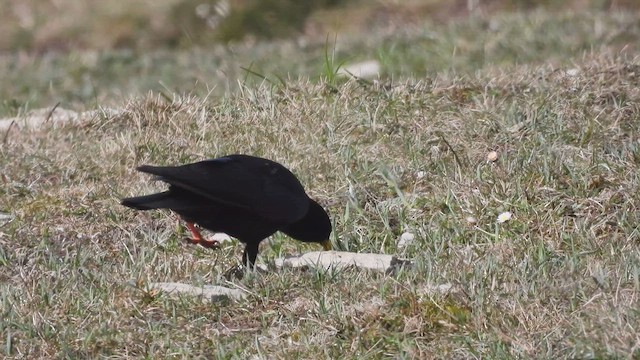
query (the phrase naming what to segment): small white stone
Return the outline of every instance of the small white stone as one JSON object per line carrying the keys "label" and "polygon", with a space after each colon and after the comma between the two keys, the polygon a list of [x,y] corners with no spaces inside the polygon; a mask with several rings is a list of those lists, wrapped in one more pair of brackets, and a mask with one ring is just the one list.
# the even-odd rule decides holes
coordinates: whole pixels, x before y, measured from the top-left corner
{"label": "small white stone", "polygon": [[579,74],[580,72],[580,70],[576,68],[572,68],[567,70],[566,73],[569,76],[575,76]]}
{"label": "small white stone", "polygon": [[466,216],[466,221],[471,224],[475,224],[477,223],[477,219],[476,218],[472,216],[468,216],[467,218]]}
{"label": "small white stone", "polygon": [[497,161],[498,157],[498,153],[496,151],[492,151],[487,154],[487,159],[489,162],[493,162]]}
{"label": "small white stone", "polygon": [[449,283],[445,283],[437,285],[433,284],[428,284],[418,289],[417,292],[420,295],[426,295],[431,296],[449,293],[453,290],[453,284]]}
{"label": "small white stone", "polygon": [[415,239],[415,235],[412,233],[408,232],[404,232],[400,237],[398,241],[397,246],[399,248],[404,248],[413,243]]}
{"label": "small white stone", "polygon": [[0,212],[0,225],[3,225],[12,221],[14,217],[11,214],[5,213]]}
{"label": "small white stone", "polygon": [[511,212],[507,211],[502,213],[498,216],[497,221],[499,223],[503,223],[508,221],[511,220],[511,219],[513,215]]}
{"label": "small white stone", "polygon": [[211,238],[211,240],[217,241],[220,243],[231,241],[232,241],[232,237],[224,233],[215,233]]}
{"label": "small white stone", "polygon": [[379,77],[381,72],[381,67],[380,63],[376,60],[370,60],[357,63],[349,64],[342,67],[338,70],[338,74],[351,75],[356,77],[361,78],[371,79]]}

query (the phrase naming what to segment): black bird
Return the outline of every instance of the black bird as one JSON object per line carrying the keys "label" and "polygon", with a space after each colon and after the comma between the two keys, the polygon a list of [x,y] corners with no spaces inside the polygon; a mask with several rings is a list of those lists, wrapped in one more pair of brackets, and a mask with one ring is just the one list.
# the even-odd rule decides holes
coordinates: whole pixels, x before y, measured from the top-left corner
{"label": "black bird", "polygon": [[187,226],[193,235],[192,243],[208,247],[216,247],[218,242],[205,240],[194,225],[195,224],[213,232],[222,232],[234,237],[246,244],[242,259],[242,264],[252,267],[255,263],[260,242],[277,231],[303,242],[321,243],[326,251],[331,249],[329,238],[332,228],[328,214],[317,202],[309,198],[301,184],[293,173],[277,162],[253,156],[236,154],[180,166],[161,167],[145,165],[138,167],[138,171],[155,175],[156,179],[169,183],[169,189],[163,192],[144,196],[122,199],[121,205],[140,210],[170,209],[178,214],[187,222]]}

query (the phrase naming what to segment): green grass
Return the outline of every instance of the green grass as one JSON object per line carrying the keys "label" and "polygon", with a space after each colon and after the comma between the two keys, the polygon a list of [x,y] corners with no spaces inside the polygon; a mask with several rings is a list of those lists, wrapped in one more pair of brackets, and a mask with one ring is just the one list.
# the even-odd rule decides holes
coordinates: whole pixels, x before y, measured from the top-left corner
{"label": "green grass", "polygon": [[[59,101],[78,109],[107,105],[125,110],[120,114],[37,131],[13,132],[0,147],[0,210],[16,217],[0,227],[0,354],[9,358],[210,358],[519,358],[638,358],[640,247],[638,232],[640,134],[638,29],[631,15],[603,14],[562,15],[539,12],[465,21],[403,35],[370,35],[371,46],[354,38],[337,45],[336,60],[385,52],[385,79],[371,84],[347,80],[329,83],[322,79],[326,43],[298,49],[287,43],[211,51],[94,54],[88,61],[77,52],[21,62],[11,56],[3,58],[0,73],[8,80],[2,98],[9,99],[2,113],[12,115]],[[252,274],[232,285],[223,279],[224,272],[239,261],[243,247],[231,243],[215,251],[183,245],[176,217],[168,212],[136,212],[118,205],[120,197],[149,192],[162,187],[134,169],[139,164],[177,164],[232,153],[247,153],[279,160],[295,172],[312,195],[330,211],[335,227],[332,240],[347,251],[392,253],[414,260],[415,266],[391,275],[353,270],[286,270]],[[193,297],[172,297],[147,289],[149,283],[164,281],[242,286],[250,295],[240,302],[209,303]],[[272,265],[275,257],[319,249],[277,235],[262,245],[259,261]],[[265,77],[276,73],[286,81],[234,83],[233,77],[264,80],[240,70],[240,64]],[[416,234],[416,242],[399,251],[395,243],[404,230]],[[223,83],[236,88],[228,97],[204,90]],[[236,71],[218,82],[215,68]],[[497,216],[509,210],[515,217],[498,225]],[[430,291],[437,284],[452,284],[448,293]],[[500,155],[494,163],[485,159],[492,149]]]}

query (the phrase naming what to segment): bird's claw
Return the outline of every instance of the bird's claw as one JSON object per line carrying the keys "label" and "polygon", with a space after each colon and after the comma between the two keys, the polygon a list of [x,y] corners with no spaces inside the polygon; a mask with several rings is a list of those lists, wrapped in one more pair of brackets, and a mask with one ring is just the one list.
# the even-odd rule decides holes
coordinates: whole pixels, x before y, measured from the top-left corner
{"label": "bird's claw", "polygon": [[243,278],[245,274],[246,268],[245,266],[239,264],[239,265],[234,266],[225,272],[223,276],[228,281],[232,281],[238,279],[238,280]]}

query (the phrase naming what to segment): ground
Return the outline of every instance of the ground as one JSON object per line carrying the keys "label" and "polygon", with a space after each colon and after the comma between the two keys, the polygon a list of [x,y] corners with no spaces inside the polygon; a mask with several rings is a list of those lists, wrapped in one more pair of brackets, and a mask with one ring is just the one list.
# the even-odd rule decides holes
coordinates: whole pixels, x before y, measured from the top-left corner
{"label": "ground", "polygon": [[[467,17],[443,26],[427,22],[408,31],[371,33],[364,40],[355,37],[304,45],[288,41],[223,48],[147,52],[77,52],[47,55],[7,55],[0,60],[4,80],[2,116],[20,116],[32,108],[60,106],[80,112],[107,107],[118,111],[89,112],[77,122],[6,131],[0,149],[0,302],[0,351],[8,358],[407,358],[629,358],[640,357],[640,244],[638,232],[640,141],[640,71],[638,14],[615,12],[534,12]],[[184,245],[185,232],[171,212],[138,212],[119,206],[119,198],[161,189],[134,168],[142,164],[176,164],[232,153],[245,153],[272,158],[293,169],[313,197],[329,210],[335,228],[331,239],[339,250],[393,254],[414,261],[414,266],[386,274],[350,269],[274,269],[275,257],[320,249],[277,235],[263,243],[259,259],[269,269],[229,283],[222,274],[238,262],[243,247],[231,241],[217,251]],[[247,298],[213,303],[191,296],[174,297],[149,288],[151,282],[181,282],[242,288]],[[334,76],[342,63],[373,58],[382,63],[383,75],[377,80],[350,80]],[[396,243],[403,232],[415,234],[414,241],[402,249]]]}

